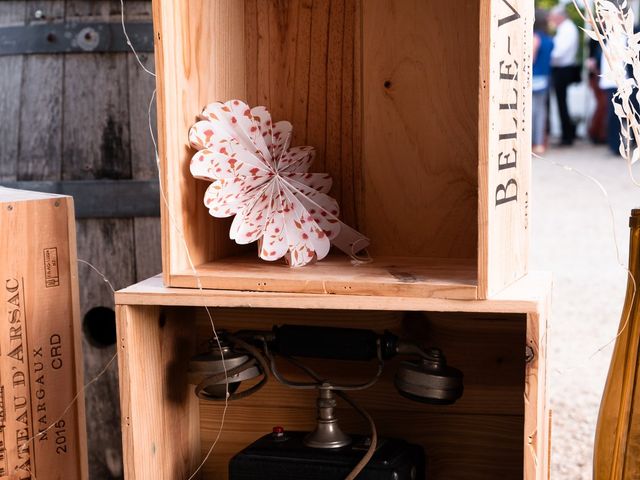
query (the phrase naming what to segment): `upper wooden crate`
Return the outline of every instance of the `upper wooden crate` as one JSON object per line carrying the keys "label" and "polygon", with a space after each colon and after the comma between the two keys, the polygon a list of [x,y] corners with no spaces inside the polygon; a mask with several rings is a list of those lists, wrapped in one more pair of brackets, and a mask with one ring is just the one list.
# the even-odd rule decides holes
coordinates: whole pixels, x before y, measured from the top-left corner
{"label": "upper wooden crate", "polygon": [[[526,273],[528,256],[528,196],[530,177],[530,144],[529,140],[532,0],[477,0],[456,2],[455,9],[435,0],[154,0],[161,178],[167,202],[162,208],[164,281],[167,286],[196,287],[186,248],[205,288],[470,299],[489,297]],[[234,98],[270,108],[275,120],[289,119],[294,127],[293,144],[313,145],[318,153],[313,171],[329,172],[335,181],[332,194],[340,203],[344,220],[371,238],[372,263],[353,267],[351,259],[339,252],[315,265],[294,269],[257,259],[256,245],[240,248],[228,237],[229,221],[211,218],[202,202],[207,183],[191,178],[188,161],[194,152],[188,145],[188,130],[206,103]]]}

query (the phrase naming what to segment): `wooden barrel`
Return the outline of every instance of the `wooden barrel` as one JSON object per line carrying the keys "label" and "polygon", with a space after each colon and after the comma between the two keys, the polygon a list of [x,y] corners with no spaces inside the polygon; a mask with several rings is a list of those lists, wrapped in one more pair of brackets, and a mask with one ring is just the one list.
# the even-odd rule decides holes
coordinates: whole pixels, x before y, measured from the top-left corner
{"label": "wooden barrel", "polygon": [[[0,184],[73,193],[76,204],[78,256],[103,272],[116,290],[160,272],[160,231],[158,215],[157,170],[148,124],[148,105],[155,83],[154,78],[143,71],[121,37],[119,1],[67,0],[37,2],[21,0],[0,2],[0,144]],[[118,392],[117,365],[113,362],[104,376],[88,388],[86,395],[90,475],[92,479],[123,479]],[[85,382],[98,374],[115,353],[115,330],[112,293],[107,284],[86,264],[80,263],[81,310],[85,323],[84,356]],[[126,1],[126,20],[142,45],[141,61],[153,71],[151,1]]]}

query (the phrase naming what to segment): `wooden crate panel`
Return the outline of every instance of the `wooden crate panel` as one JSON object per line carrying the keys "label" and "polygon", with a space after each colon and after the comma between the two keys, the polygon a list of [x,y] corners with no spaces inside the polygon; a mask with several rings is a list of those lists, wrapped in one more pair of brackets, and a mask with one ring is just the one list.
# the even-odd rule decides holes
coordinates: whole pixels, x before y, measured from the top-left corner
{"label": "wooden crate panel", "polygon": [[78,402],[71,403],[83,387],[78,285],[76,258],[74,212],[72,197],[16,191],[0,187],[0,224],[4,233],[0,238],[0,278],[3,293],[0,332],[0,478],[38,478],[43,480],[65,478],[88,479],[84,404],[82,394]]}
{"label": "wooden crate panel", "polygon": [[[202,288],[229,290],[242,290],[323,294],[338,294],[443,298],[456,299],[476,299],[477,293],[476,265],[469,261],[415,259],[407,257],[376,258],[373,262],[355,265],[342,255],[333,255],[315,264],[293,269],[282,263],[259,263],[252,254],[227,258],[199,266],[197,270]],[[190,268],[171,277],[174,287],[198,287],[198,281]]]}
{"label": "wooden crate panel", "polygon": [[[523,416],[455,415],[445,415],[434,413],[405,412],[393,409],[370,411],[374,418],[380,435],[402,438],[424,446],[428,459],[427,479],[468,480],[493,480],[497,478],[513,479],[521,477],[523,469],[523,447],[521,441]],[[227,465],[230,458],[250,443],[271,430],[274,425],[281,425],[290,430],[302,430],[307,431],[315,426],[315,412],[313,408],[238,408],[233,404],[228,410],[224,429],[226,441],[221,441],[205,466],[205,476],[221,479],[228,479]],[[202,456],[206,453],[219,431],[221,414],[221,408],[202,404],[200,416],[201,420]],[[339,409],[337,413],[345,430],[366,433],[366,426],[356,414],[347,409]]]}
{"label": "wooden crate panel", "polygon": [[480,234],[478,246],[479,290],[482,298],[490,297],[528,272],[529,242],[529,204],[531,144],[530,128],[531,106],[531,83],[533,11],[534,3],[527,0],[481,2],[480,32],[485,41],[480,43],[481,106],[478,125],[479,133],[479,176]]}
{"label": "wooden crate panel", "polygon": [[[465,373],[465,395],[453,406],[444,408],[425,405],[399,397],[393,385],[393,378],[401,358],[387,362],[383,376],[377,384],[364,392],[353,392],[354,398],[367,409],[379,410],[392,405],[406,411],[438,413],[448,412],[462,414],[523,415],[524,361],[523,349],[526,335],[526,315],[475,315],[451,313],[430,313],[412,318],[405,318],[402,312],[307,311],[276,309],[210,309],[217,328],[230,330],[270,330],[273,325],[291,324],[374,329],[380,332],[389,330],[404,338],[411,338],[425,345],[436,345],[444,351],[449,362]],[[253,395],[242,402],[242,408],[287,405],[314,405],[316,393],[283,388],[274,379],[257,395]],[[305,363],[320,373],[331,378],[337,377],[343,383],[359,383],[369,378],[376,371],[376,363],[347,362],[305,359]],[[198,338],[203,340],[197,348],[204,350],[211,335],[210,319],[204,310],[167,309],[167,316],[183,322],[190,317],[197,319]],[[296,369],[283,362],[278,363],[289,379],[308,380]]]}

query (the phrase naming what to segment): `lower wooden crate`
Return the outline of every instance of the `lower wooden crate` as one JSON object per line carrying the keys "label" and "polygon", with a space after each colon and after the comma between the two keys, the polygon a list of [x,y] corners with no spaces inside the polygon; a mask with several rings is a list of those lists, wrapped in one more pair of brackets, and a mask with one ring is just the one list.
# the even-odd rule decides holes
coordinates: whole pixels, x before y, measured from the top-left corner
{"label": "lower wooden crate", "polygon": [[[429,460],[428,479],[513,479],[541,480],[548,478],[549,425],[546,398],[546,315],[550,283],[547,275],[532,274],[505,291],[498,299],[480,301],[386,298],[383,302],[369,297],[206,291],[163,288],[158,277],[116,293],[125,470],[126,479],[187,479],[194,472],[220,432],[224,405],[198,401],[186,379],[186,364],[192,355],[205,348],[211,333],[210,320],[203,306],[208,305],[217,329],[268,329],[275,324],[306,324],[390,330],[423,343],[442,347],[450,362],[465,373],[465,395],[453,406],[424,405],[401,397],[392,384],[398,358],[387,365],[380,381],[374,387],[353,395],[373,416],[381,435],[400,437],[424,446]],[[314,393],[294,391],[272,380],[262,391],[243,400],[230,403],[218,443],[204,465],[200,478],[226,479],[229,458],[277,424],[291,430],[309,430],[315,424]],[[352,362],[316,361],[310,364],[330,377],[347,381],[366,378],[376,368]],[[346,431],[366,433],[367,427],[356,413],[342,405],[338,414]],[[419,316],[404,315],[409,310],[424,312]],[[295,370],[284,371],[295,378]]]}

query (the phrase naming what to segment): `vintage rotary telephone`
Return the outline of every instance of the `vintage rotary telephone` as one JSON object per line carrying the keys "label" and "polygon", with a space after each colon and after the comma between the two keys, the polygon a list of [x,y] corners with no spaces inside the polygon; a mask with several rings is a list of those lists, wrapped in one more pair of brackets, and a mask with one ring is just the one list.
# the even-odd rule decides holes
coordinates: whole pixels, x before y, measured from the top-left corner
{"label": "vintage rotary telephone", "polygon": [[[265,385],[270,373],[278,382],[295,389],[318,389],[316,430],[305,435],[299,432],[287,433],[279,429],[257,441],[235,457],[230,464],[230,480],[256,478],[267,479],[274,478],[345,478],[345,472],[362,472],[358,479],[402,479],[424,478],[424,454],[420,448],[399,440],[387,439],[376,453],[369,437],[352,439],[341,430],[334,412],[336,396],[340,396],[353,406],[371,423],[374,442],[377,438],[372,419],[344,392],[366,389],[376,383],[383,371],[385,361],[398,355],[407,356],[411,359],[401,362],[395,374],[395,387],[401,395],[418,402],[443,405],[454,403],[463,393],[462,372],[448,365],[442,352],[436,348],[423,348],[415,342],[402,339],[388,331],[378,334],[370,330],[326,327],[283,325],[268,331],[219,332],[219,342],[212,341],[208,352],[193,357],[189,365],[189,382],[196,385],[196,394],[204,400],[223,401],[228,391],[230,400],[240,399],[252,394]],[[378,360],[377,372],[371,380],[360,384],[341,385],[322,377],[300,362],[299,357],[353,361]],[[312,381],[302,382],[285,379],[276,365],[276,356],[285,359],[306,373]],[[372,466],[363,472],[364,464],[353,469],[356,457],[362,457],[365,443],[368,447],[365,464],[375,455],[371,464],[378,462],[382,467],[377,470]],[[242,391],[239,384],[254,379],[251,386]],[[340,451],[341,455],[326,455],[330,451]],[[386,465],[388,473],[381,473]],[[309,466],[317,463],[316,470]],[[250,474],[256,468],[255,476]]]}

